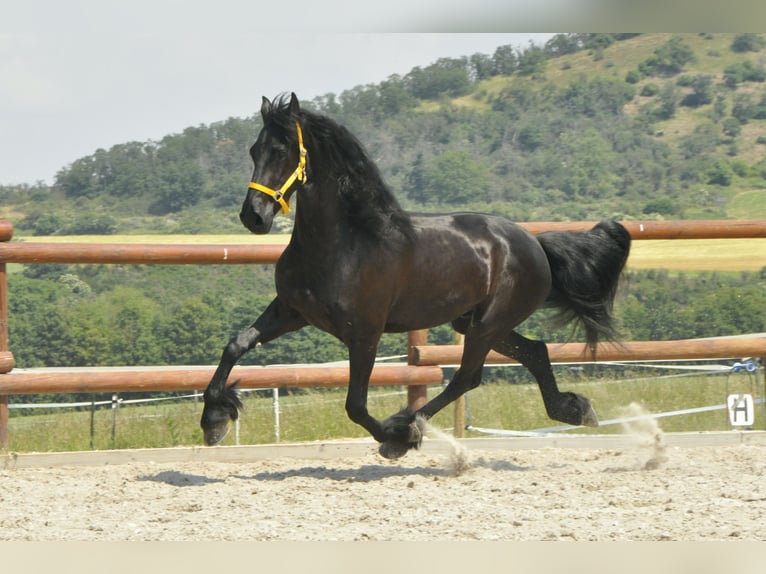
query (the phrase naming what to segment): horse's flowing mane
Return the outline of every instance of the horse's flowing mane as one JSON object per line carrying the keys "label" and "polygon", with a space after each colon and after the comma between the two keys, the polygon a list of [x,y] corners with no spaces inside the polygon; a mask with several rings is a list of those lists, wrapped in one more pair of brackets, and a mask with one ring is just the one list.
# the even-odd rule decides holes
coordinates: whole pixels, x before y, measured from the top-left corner
{"label": "horse's flowing mane", "polygon": [[308,179],[316,187],[333,188],[340,198],[349,225],[381,239],[391,240],[396,235],[412,238],[413,232],[409,214],[403,210],[395,197],[385,183],[376,165],[369,157],[361,143],[348,129],[326,116],[302,109],[298,118],[291,117],[289,106],[289,98],[283,97],[276,99],[271,112],[265,119],[263,123],[285,134],[291,145],[298,145],[294,121],[299,119],[304,135],[304,144],[308,151]]}

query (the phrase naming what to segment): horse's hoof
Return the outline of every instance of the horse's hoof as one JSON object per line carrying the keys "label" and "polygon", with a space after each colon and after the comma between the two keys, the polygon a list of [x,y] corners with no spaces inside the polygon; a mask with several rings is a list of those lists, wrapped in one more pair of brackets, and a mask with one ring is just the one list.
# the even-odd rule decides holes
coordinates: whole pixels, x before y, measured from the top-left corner
{"label": "horse's hoof", "polygon": [[388,442],[381,443],[379,449],[379,454],[385,458],[392,460],[400,458],[406,454],[411,447],[410,443],[387,441]]}
{"label": "horse's hoof", "polygon": [[409,425],[409,433],[408,440],[403,442],[390,440],[382,443],[379,448],[379,453],[384,457],[388,459],[396,459],[403,456],[411,449],[419,449],[422,443],[422,438],[425,433],[426,419],[421,416],[416,416],[415,420]]}
{"label": "horse's hoof", "polygon": [[581,425],[594,428],[599,426],[599,421],[594,409],[589,404],[589,409],[585,412],[582,418]]}
{"label": "horse's hoof", "polygon": [[214,446],[220,443],[227,435],[229,430],[229,425],[227,424],[222,425],[207,429],[203,429],[203,435],[205,446]]}

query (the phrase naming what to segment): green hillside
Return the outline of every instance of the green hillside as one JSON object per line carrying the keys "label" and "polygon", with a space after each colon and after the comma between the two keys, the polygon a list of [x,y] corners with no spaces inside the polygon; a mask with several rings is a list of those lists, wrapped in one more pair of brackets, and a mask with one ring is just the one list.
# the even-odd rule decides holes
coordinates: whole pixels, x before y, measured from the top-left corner
{"label": "green hillside", "polygon": [[[502,45],[493,53],[443,59],[372,84],[318,97],[302,104],[337,118],[361,138],[400,200],[408,208],[422,210],[474,209],[502,213],[518,220],[621,218],[691,218],[766,217],[766,37],[756,34],[560,34],[543,46],[531,46],[521,52]],[[214,124],[195,126],[156,142],[128,142],[103,149],[61,168],[52,187],[0,187],[0,215],[13,221],[19,235],[142,233],[243,233],[237,215],[251,168],[247,151],[259,128],[260,119],[256,113],[250,118],[230,118]],[[280,219],[282,232],[289,230],[290,220]]]}

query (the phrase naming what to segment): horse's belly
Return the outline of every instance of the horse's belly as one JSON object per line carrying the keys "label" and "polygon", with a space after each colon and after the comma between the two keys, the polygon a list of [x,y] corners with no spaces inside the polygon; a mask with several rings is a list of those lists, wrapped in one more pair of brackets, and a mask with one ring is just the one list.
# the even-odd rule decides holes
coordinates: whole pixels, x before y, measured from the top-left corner
{"label": "horse's belly", "polygon": [[413,291],[408,292],[408,296],[396,302],[389,313],[386,325],[386,332],[401,332],[435,327],[450,322],[475,308],[481,302],[482,296],[470,293],[457,291],[448,291],[439,293],[429,289],[424,291],[422,295],[412,297]]}

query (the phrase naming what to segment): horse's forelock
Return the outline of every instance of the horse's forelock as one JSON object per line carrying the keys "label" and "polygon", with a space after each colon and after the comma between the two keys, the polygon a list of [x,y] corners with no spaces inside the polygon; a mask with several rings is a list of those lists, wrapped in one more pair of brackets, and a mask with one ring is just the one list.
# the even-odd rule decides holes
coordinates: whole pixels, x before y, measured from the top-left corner
{"label": "horse's forelock", "polygon": [[290,105],[290,96],[287,94],[281,94],[273,99],[271,109],[266,118],[266,122],[272,122],[281,126],[287,126],[292,119],[294,121],[295,118],[291,118]]}

